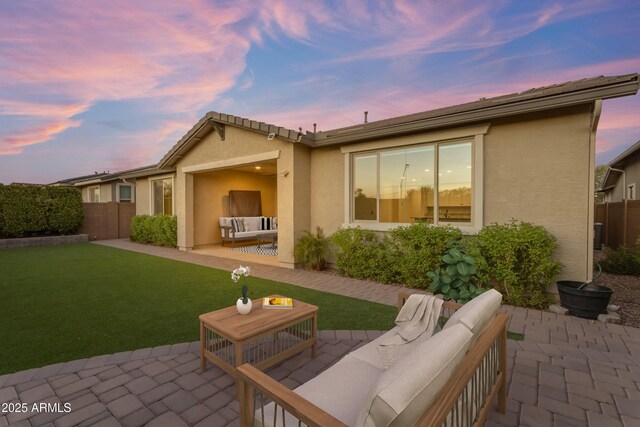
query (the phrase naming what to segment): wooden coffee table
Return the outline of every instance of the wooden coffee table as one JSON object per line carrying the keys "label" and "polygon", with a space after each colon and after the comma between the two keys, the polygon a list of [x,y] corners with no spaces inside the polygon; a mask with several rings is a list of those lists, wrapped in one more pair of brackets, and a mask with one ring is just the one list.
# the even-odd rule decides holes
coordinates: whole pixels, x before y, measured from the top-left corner
{"label": "wooden coffee table", "polygon": [[239,315],[235,306],[200,315],[200,348],[201,370],[206,372],[208,359],[236,379],[236,367],[248,362],[257,368],[262,370],[306,349],[311,347],[313,359],[317,354],[317,319],[318,307],[294,299],[292,309],[262,309],[261,298],[253,301],[252,311],[247,315]]}

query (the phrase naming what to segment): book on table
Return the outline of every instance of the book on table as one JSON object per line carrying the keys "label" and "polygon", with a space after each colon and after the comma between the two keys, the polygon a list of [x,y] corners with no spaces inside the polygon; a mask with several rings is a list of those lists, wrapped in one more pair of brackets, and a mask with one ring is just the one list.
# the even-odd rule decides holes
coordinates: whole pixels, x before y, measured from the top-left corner
{"label": "book on table", "polygon": [[273,309],[291,309],[293,306],[293,302],[292,298],[282,297],[263,297],[262,308]]}

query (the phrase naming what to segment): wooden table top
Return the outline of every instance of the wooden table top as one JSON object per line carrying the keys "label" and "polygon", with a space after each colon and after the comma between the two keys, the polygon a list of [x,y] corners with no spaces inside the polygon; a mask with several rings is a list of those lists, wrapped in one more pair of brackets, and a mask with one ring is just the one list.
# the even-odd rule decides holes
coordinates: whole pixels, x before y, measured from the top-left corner
{"label": "wooden table top", "polygon": [[[240,315],[237,311],[236,306],[229,307],[200,315],[199,319],[213,330],[222,334],[233,340],[242,341],[250,338],[256,335],[276,329],[283,325],[311,315],[318,311],[318,307],[298,300],[293,299],[293,308],[289,309],[262,309],[262,297],[253,301],[252,311],[246,315]],[[281,297],[278,295],[271,295],[271,297]]]}

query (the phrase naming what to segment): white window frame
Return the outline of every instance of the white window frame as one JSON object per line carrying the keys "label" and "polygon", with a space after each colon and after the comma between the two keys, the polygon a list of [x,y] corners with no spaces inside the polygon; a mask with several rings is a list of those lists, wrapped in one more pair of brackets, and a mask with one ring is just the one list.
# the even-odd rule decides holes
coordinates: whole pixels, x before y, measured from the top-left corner
{"label": "white window frame", "polygon": [[135,203],[135,185],[130,183],[117,183],[116,188],[116,200],[117,202],[121,202],[120,197],[120,188],[123,187],[130,187],[131,189],[131,199],[127,202],[134,203]]}
{"label": "white window frame", "polygon": [[[89,203],[100,203],[101,201],[101,189],[99,185],[95,186],[91,186],[87,188],[87,192],[88,200]],[[92,194],[94,190],[97,190],[97,201],[92,201]]]}
{"label": "white window frame", "polygon": [[636,187],[635,183],[632,183],[627,185],[626,194],[626,199],[631,200],[635,200],[636,198]]}
{"label": "white window frame", "polygon": [[[434,200],[434,224],[441,225],[450,225],[470,234],[479,232],[483,225],[483,175],[483,153],[484,135],[489,131],[490,123],[467,127],[408,136],[344,146],[340,149],[344,155],[345,180],[345,213],[343,227],[359,227],[377,231],[387,231],[400,226],[405,226],[409,223],[382,223],[377,221],[352,221],[353,203],[352,191],[353,181],[353,155],[392,148],[398,148],[429,144],[443,144],[459,142],[472,142],[472,202],[471,223],[444,222],[438,220],[438,196]],[[437,166],[438,159],[436,155],[435,161]],[[437,174],[435,182],[437,186]]]}
{"label": "white window frame", "polygon": [[165,175],[156,177],[149,179],[149,211],[151,215],[155,215],[159,213],[154,212],[154,194],[153,183],[156,181],[163,181],[169,179],[171,180],[172,190],[172,215],[176,215],[175,206],[176,201],[175,186],[175,180],[173,175]]}

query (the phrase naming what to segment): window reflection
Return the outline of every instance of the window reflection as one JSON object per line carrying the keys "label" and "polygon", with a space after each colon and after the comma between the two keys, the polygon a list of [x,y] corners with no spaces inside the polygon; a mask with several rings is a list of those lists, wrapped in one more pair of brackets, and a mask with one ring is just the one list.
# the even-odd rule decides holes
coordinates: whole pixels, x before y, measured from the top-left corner
{"label": "window reflection", "polygon": [[462,222],[467,223],[471,222],[471,197],[472,193],[471,189],[472,175],[472,150],[471,143],[442,144],[439,148],[439,187],[438,197],[439,205],[439,222]]}
{"label": "window reflection", "polygon": [[[374,153],[354,154],[352,168],[353,186],[353,221],[377,221],[385,223],[409,223],[420,222],[433,223],[444,222],[471,223],[472,177],[472,142],[431,144],[406,148],[381,150]],[[438,217],[434,222],[435,196],[437,191]]]}
{"label": "window reflection", "polygon": [[377,220],[377,154],[368,154],[366,155],[359,155],[354,157],[353,173],[354,181],[354,205],[353,220],[364,220],[373,221]]}

